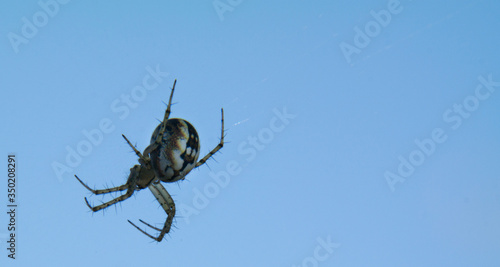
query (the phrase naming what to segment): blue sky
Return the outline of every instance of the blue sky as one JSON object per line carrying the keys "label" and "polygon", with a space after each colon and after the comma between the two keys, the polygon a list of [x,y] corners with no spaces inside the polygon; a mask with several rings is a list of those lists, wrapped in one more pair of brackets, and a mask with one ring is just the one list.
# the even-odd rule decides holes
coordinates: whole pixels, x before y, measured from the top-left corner
{"label": "blue sky", "polygon": [[[499,3],[495,1],[284,1],[260,2],[240,0],[199,1],[196,5],[179,1],[119,2],[45,0],[2,3],[0,31],[1,144],[0,189],[4,212],[0,215],[1,266],[121,266],[144,265],[181,266],[500,266],[500,165],[500,104]],[[162,243],[155,243],[126,222],[142,220],[161,226],[166,215],[147,188],[117,206],[92,214],[82,199],[87,196],[94,205],[117,196],[93,196],[72,177],[76,174],[95,189],[123,184],[137,158],[120,134],[124,134],[142,151],[147,146],[153,131],[162,117],[174,78],[177,82],[171,116],[185,118],[195,126],[201,138],[202,155],[219,143],[221,106],[225,110],[226,146],[206,165],[192,171],[183,182],[164,185],[177,203],[177,216],[172,230]],[[17,159],[16,260],[8,259],[7,155],[14,153]]]}

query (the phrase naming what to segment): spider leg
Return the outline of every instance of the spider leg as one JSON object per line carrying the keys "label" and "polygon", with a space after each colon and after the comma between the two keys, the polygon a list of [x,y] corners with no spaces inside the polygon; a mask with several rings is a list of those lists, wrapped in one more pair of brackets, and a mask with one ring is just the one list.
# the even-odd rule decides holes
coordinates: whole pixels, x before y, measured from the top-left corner
{"label": "spider leg", "polygon": [[204,157],[200,160],[198,162],[195,167],[195,168],[200,166],[202,165],[211,157],[218,151],[223,147],[224,143],[224,113],[222,108],[221,110],[222,117],[221,121],[222,123],[221,134],[220,143],[211,151]]}
{"label": "spider leg", "polygon": [[137,226],[129,220],[127,221],[133,226],[141,232],[151,238],[159,242],[163,239],[164,235],[169,232],[175,215],[175,204],[173,200],[170,195],[164,187],[159,183],[158,184],[152,183],[148,187],[161,205],[167,214],[167,218],[164,225],[163,229],[160,229],[149,224],[142,220],[138,220],[141,222],[155,230],[160,231],[160,234],[156,237],[148,233]]}
{"label": "spider leg", "polygon": [[[103,189],[96,190],[91,188],[86,184],[76,175],[75,176],[75,177],[83,186],[94,194],[96,195],[109,193],[112,192],[127,190],[129,187],[128,181],[126,184],[119,186],[111,188]],[[126,137],[122,134],[123,137],[132,148],[136,154],[137,154],[140,159],[140,162],[145,164],[147,168],[148,167],[149,161],[149,159],[143,156],[131,143]]]}
{"label": "spider leg", "polygon": [[157,230],[158,231],[162,231],[162,229],[156,227],[149,224],[141,219],[139,219],[139,221],[153,229]]}
{"label": "spider leg", "polygon": [[100,192],[107,191],[103,193],[117,191],[122,191],[127,189],[126,193],[116,198],[97,206],[91,206],[86,197],[85,199],[87,206],[94,212],[98,211],[116,203],[120,202],[129,198],[134,192],[136,188],[137,179],[139,174],[140,165],[135,165],[131,170],[131,172],[127,181],[124,185],[117,187],[108,189],[98,190],[93,190],[84,184],[81,180],[77,178],[86,188],[93,192],[97,192],[103,194]]}
{"label": "spider leg", "polygon": [[140,163],[145,165],[146,168],[148,168],[151,166],[149,165],[150,159],[147,157],[143,156],[140,151],[137,150],[126,137],[126,136],[122,134],[122,136],[140,159],[139,160]]}
{"label": "spider leg", "polygon": [[153,151],[157,148],[159,144],[161,144],[164,132],[165,132],[166,124],[170,114],[171,110],[171,104],[175,87],[176,83],[175,79],[174,82],[169,99],[169,100],[166,111],[165,110],[164,118],[161,124],[161,126],[157,136],[155,142],[151,144],[144,150],[144,154],[147,155]]}
{"label": "spider leg", "polygon": [[75,176],[76,178],[83,186],[94,194],[96,195],[108,193],[113,192],[126,190],[128,187],[128,185],[126,184],[119,186],[111,188],[103,189],[96,190],[91,188],[87,185],[76,175]]}

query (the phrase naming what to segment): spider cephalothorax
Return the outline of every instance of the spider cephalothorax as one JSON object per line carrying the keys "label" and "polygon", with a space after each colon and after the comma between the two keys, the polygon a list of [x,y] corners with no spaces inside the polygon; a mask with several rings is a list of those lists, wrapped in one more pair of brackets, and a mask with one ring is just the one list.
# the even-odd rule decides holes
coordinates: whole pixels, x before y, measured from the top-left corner
{"label": "spider cephalothorax", "polygon": [[90,209],[95,212],[129,198],[135,190],[140,190],[148,187],[167,214],[167,218],[162,229],[157,228],[139,219],[139,221],[161,233],[156,237],[152,236],[131,222],[129,221],[133,226],[146,235],[158,241],[162,240],[164,235],[169,232],[175,215],[175,204],[170,195],[160,182],[175,182],[182,179],[193,169],[202,165],[214,154],[223,147],[224,141],[224,114],[222,109],[222,126],[220,143],[204,157],[199,161],[200,146],[199,137],[194,127],[186,120],[175,118],[169,119],[171,103],[176,82],[174,82],[163,121],[158,125],[153,133],[150,144],[142,153],[136,149],[124,135],[122,136],[132,148],[139,158],[139,164],[133,166],[130,170],[130,174],[125,184],[117,187],[98,190],[92,189],[75,176],[82,185],[96,195],[126,190],[126,193],[112,200],[97,206],[91,206],[85,197],[85,200]]}

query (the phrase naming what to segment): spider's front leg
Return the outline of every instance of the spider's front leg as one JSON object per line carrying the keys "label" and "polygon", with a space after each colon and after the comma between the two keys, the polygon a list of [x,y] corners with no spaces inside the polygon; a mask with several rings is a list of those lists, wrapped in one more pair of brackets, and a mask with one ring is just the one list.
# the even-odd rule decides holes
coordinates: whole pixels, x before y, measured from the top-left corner
{"label": "spider's front leg", "polygon": [[100,205],[92,207],[86,197],[85,200],[87,205],[91,210],[95,212],[105,208],[118,202],[128,199],[133,194],[136,189],[138,184],[141,185],[151,183],[147,176],[141,176],[141,170],[144,172],[145,169],[150,169],[149,158],[143,156],[130,142],[123,134],[122,136],[132,148],[139,158],[140,165],[136,165],[130,169],[130,174],[125,184],[120,186],[106,189],[96,190],[92,189],[81,180],[75,175],[76,179],[87,189],[96,195],[119,191],[127,190],[126,193],[110,201],[104,203]]}
{"label": "spider's front leg", "polygon": [[79,182],[90,191],[95,194],[101,194],[119,191],[127,190],[126,193],[116,198],[97,206],[91,206],[85,197],[85,201],[88,207],[94,212],[98,211],[116,203],[127,199],[131,196],[135,190],[136,186],[137,179],[139,175],[140,165],[135,165],[131,170],[131,172],[127,181],[124,185],[112,188],[99,190],[94,190],[89,187],[75,175]]}
{"label": "spider's front leg", "polygon": [[165,133],[166,124],[170,114],[171,104],[176,83],[175,79],[174,82],[169,99],[168,105],[164,115],[164,119],[162,121],[160,129],[156,138],[155,142],[150,144],[144,151],[143,155],[148,155],[153,151],[161,144],[163,137],[164,131]]}
{"label": "spider's front leg", "polygon": [[111,188],[104,189],[100,189],[96,190],[91,188],[86,184],[76,175],[74,175],[77,180],[88,190],[92,192],[92,193],[96,195],[109,193],[111,192],[122,191],[127,189],[128,187],[128,185],[126,184],[119,186]]}
{"label": "spider's front leg", "polygon": [[160,231],[160,234],[156,237],[147,233],[147,232],[143,230],[137,226],[129,220],[127,221],[131,224],[142,233],[159,242],[161,241],[166,233],[169,233],[175,214],[175,204],[172,198],[166,189],[159,183],[155,184],[156,183],[151,183],[148,188],[149,188],[155,197],[167,214],[167,218],[164,224],[163,230],[149,224],[142,220],[138,220],[141,222],[155,230]]}

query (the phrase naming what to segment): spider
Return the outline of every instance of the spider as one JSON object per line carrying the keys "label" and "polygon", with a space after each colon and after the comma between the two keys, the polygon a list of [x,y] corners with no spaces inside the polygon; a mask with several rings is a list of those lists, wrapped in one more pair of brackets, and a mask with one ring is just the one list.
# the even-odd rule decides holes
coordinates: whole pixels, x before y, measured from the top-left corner
{"label": "spider", "polygon": [[159,242],[162,240],[165,234],[169,233],[175,214],[175,203],[170,195],[160,182],[170,183],[185,179],[185,176],[193,169],[202,165],[218,151],[224,146],[224,112],[221,108],[222,122],[220,143],[198,162],[200,147],[199,137],[195,129],[188,121],[178,118],[173,118],[169,119],[171,103],[176,83],[175,79],[171,92],[169,100],[163,121],[157,126],[152,135],[150,144],[142,153],[136,149],[126,137],[122,134],[123,137],[139,158],[139,164],[133,166],[130,170],[130,174],[125,184],[115,187],[96,190],[91,188],[87,185],[75,174],[76,179],[87,189],[96,195],[109,193],[119,191],[126,191],[125,193],[116,198],[97,206],[91,206],[85,197],[85,201],[88,207],[95,212],[127,199],[135,192],[148,187],[167,214],[167,218],[162,229],[153,226],[140,219],[139,221],[151,228],[160,232],[158,236],[155,237],[128,220],[128,222],[142,233]]}

